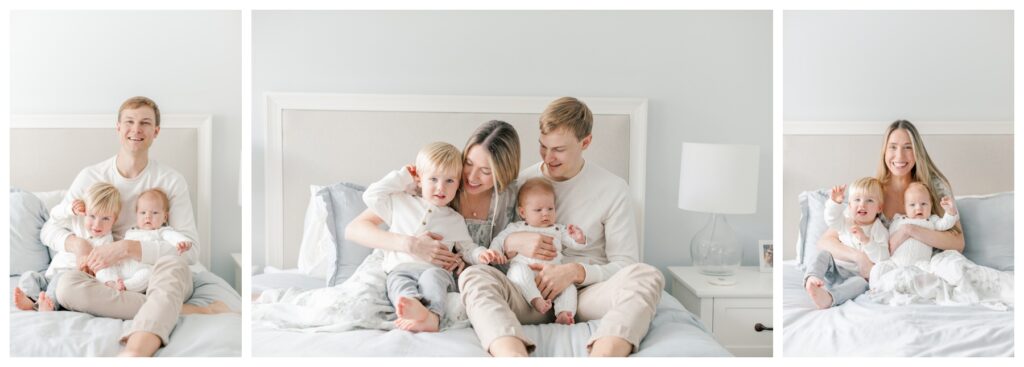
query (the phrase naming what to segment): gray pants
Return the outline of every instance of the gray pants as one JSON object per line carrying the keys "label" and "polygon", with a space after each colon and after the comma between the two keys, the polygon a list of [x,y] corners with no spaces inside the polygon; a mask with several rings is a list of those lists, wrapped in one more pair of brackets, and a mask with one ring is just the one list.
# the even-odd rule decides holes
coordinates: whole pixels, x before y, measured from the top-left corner
{"label": "gray pants", "polygon": [[45,290],[46,295],[54,302],[54,311],[63,310],[57,297],[56,291],[58,282],[62,273],[56,274],[53,279],[47,280],[43,273],[32,271],[28,271],[20,275],[18,286],[25,293],[27,297],[38,303],[38,297],[39,293]]}
{"label": "gray pants", "polygon": [[451,273],[437,266],[415,263],[406,263],[397,266],[387,274],[387,294],[393,304],[397,305],[400,296],[417,299],[429,310],[440,317],[444,317],[445,303],[448,291],[455,288],[455,282]]}
{"label": "gray pants", "polygon": [[827,251],[821,251],[809,265],[804,279],[806,283],[807,277],[814,276],[824,280],[826,291],[833,297],[832,306],[836,306],[841,304],[862,294],[868,290],[869,285],[867,280],[859,275],[859,273],[842,267],[837,266],[832,255]]}

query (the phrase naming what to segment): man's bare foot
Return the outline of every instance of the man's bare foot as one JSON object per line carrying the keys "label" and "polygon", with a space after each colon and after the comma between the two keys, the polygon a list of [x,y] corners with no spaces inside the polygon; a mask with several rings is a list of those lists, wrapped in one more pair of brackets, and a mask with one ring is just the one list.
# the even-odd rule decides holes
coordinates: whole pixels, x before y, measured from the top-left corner
{"label": "man's bare foot", "polygon": [[55,306],[52,300],[47,296],[45,292],[40,292],[38,299],[38,311],[42,312],[55,311]]}
{"label": "man's bare foot", "polygon": [[16,287],[13,294],[15,304],[18,309],[27,311],[31,311],[35,310],[35,303],[30,299],[27,296],[21,289]]}
{"label": "man's bare foot", "polygon": [[556,323],[567,325],[574,325],[574,316],[572,312],[568,311],[563,311],[558,313],[556,317]]}
{"label": "man's bare foot", "polygon": [[185,315],[188,314],[210,314],[231,313],[235,312],[231,308],[221,301],[216,301],[206,306],[197,306],[186,303],[182,305],[181,314]]}
{"label": "man's bare foot", "polygon": [[530,301],[531,305],[539,312],[543,314],[548,312],[552,307],[552,302],[544,299],[541,297],[536,297]]}
{"label": "man's bare foot", "polygon": [[400,297],[396,307],[396,311],[398,318],[394,323],[399,328],[403,330],[418,332],[438,332],[440,320],[438,315],[429,310],[417,299],[405,297]]}
{"label": "man's bare foot", "polygon": [[831,307],[833,299],[831,295],[823,288],[825,282],[819,278],[810,275],[805,282],[805,290],[810,297],[817,308],[824,309]]}

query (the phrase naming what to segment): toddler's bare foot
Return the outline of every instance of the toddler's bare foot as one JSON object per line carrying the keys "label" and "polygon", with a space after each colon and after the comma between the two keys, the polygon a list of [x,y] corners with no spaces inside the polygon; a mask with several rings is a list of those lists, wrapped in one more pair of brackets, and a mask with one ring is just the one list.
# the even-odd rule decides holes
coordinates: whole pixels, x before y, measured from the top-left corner
{"label": "toddler's bare foot", "polygon": [[55,311],[55,306],[52,300],[47,296],[46,296],[45,292],[40,292],[38,300],[38,311],[42,312]]}
{"label": "toddler's bare foot", "polygon": [[530,301],[531,305],[539,312],[543,314],[548,312],[552,307],[552,302],[546,300],[541,297],[536,297]]}
{"label": "toddler's bare foot", "polygon": [[13,294],[15,304],[18,309],[28,311],[33,311],[35,308],[35,303],[30,299],[27,296],[21,289],[16,287]]}
{"label": "toddler's bare foot", "polygon": [[405,297],[400,297],[396,307],[396,311],[398,318],[395,322],[396,326],[403,330],[418,332],[438,332],[440,321],[438,315],[429,310],[417,299]]}
{"label": "toddler's bare foot", "polygon": [[823,290],[824,281],[819,278],[810,275],[805,282],[805,289],[808,294],[817,308],[822,309],[831,307],[833,299],[831,295],[824,289]]}
{"label": "toddler's bare foot", "polygon": [[556,323],[567,325],[574,325],[574,316],[572,312],[567,311],[563,311],[558,313],[556,317]]}

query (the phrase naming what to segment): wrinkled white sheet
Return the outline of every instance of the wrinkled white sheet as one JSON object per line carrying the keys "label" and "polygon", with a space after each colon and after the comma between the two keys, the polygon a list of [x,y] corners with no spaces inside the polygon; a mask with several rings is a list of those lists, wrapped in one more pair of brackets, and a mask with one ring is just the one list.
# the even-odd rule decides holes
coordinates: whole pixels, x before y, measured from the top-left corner
{"label": "wrinkled white sheet", "polygon": [[973,263],[957,251],[947,250],[931,257],[930,261],[919,261],[913,265],[901,266],[890,260],[877,263],[871,272],[869,296],[875,301],[893,306],[898,306],[916,303],[932,303],[945,306],[956,305],[980,305],[995,310],[1005,311],[1014,304],[1013,292],[1014,284],[1012,272],[1002,272]]}

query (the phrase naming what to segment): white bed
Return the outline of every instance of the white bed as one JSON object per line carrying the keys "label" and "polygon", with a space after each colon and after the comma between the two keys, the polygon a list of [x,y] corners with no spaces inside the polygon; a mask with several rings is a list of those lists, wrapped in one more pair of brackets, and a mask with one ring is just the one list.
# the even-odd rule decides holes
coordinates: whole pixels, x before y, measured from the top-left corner
{"label": "white bed", "polygon": [[[520,135],[524,168],[538,161],[537,118],[546,104],[555,98],[536,97],[379,96],[372,95],[270,94],[267,101],[268,113],[266,186],[267,219],[267,264],[277,268],[294,269],[304,228],[301,214],[309,202],[309,185],[327,185],[342,181],[365,185],[383,176],[387,171],[411,162],[420,146],[431,141],[446,141],[461,148],[472,130],[482,123],[494,119],[506,121],[514,125]],[[310,333],[279,330],[253,325],[253,356],[487,356],[471,328],[418,334],[402,331],[361,330],[332,333]],[[595,113],[594,143],[586,154],[588,161],[600,164],[628,180],[637,210],[639,233],[643,233],[643,209],[645,180],[646,100],[636,99],[583,98]],[[665,292],[651,330],[641,344],[638,356],[729,356],[728,352],[708,333],[697,319]],[[573,326],[551,325],[528,325],[525,332],[537,342],[536,356],[586,356],[585,345],[598,320]],[[252,284],[254,295],[265,289],[324,287],[323,277],[312,277],[288,270],[283,272],[268,272],[254,277]]]}
{"label": "white bed", "polygon": [[[47,208],[59,202],[60,192],[68,186],[81,168],[108,158],[117,152],[118,143],[114,129],[115,115],[34,115],[30,116],[14,116],[11,126],[11,187],[37,194]],[[189,303],[204,305],[216,300],[223,301],[233,309],[241,310],[241,297],[227,282],[208,270],[210,262],[210,233],[211,117],[207,115],[184,115],[164,114],[161,123],[161,133],[151,150],[151,158],[173,167],[186,177],[194,206],[203,251],[200,255],[200,264],[192,266],[195,291]],[[11,339],[10,356],[113,356],[122,349],[118,342],[121,330],[131,322],[68,311],[44,313],[19,311],[12,304],[10,318]],[[182,316],[172,334],[168,345],[158,351],[156,356],[241,356],[241,318],[239,314]],[[9,290],[16,287],[18,276],[10,276]],[[39,149],[42,147],[62,147],[58,149]]]}

